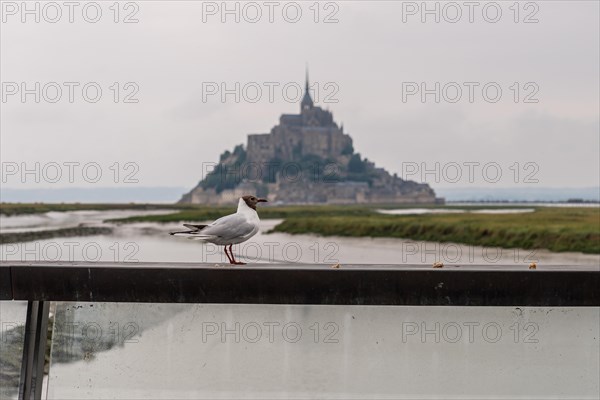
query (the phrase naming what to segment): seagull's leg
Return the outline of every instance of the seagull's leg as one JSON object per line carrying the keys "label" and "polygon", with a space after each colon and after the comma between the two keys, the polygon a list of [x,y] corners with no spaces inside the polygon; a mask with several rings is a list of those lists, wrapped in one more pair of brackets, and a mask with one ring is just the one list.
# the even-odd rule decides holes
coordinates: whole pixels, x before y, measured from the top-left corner
{"label": "seagull's leg", "polygon": [[227,251],[227,245],[224,246],[224,251],[228,259],[230,264],[234,264],[234,263],[231,258]]}
{"label": "seagull's leg", "polygon": [[231,264],[237,264],[237,260],[236,262],[234,255],[233,254],[232,248],[232,244],[230,244],[229,247],[229,252],[231,255]]}
{"label": "seagull's leg", "polygon": [[238,261],[236,261],[233,253],[232,248],[233,244],[229,245],[229,251],[233,260],[233,264],[240,265],[245,265],[246,263]]}

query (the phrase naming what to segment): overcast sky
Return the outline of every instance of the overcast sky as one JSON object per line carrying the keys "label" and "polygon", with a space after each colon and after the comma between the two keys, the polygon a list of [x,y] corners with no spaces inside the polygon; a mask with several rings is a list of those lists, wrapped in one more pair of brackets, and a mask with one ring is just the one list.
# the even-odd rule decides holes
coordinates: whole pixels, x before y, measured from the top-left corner
{"label": "overcast sky", "polygon": [[[104,177],[94,185],[119,186],[127,173],[133,173],[141,186],[194,186],[202,176],[202,162],[216,162],[220,153],[246,141],[247,133],[269,132],[282,113],[297,113],[299,105],[284,97],[282,86],[303,83],[305,64],[309,63],[311,79],[319,88],[318,104],[330,109],[352,137],[357,151],[390,171],[420,182],[422,168],[434,169],[436,161],[441,165],[437,183],[433,172],[424,179],[434,187],[485,186],[500,168],[502,176],[494,186],[578,187],[599,185],[599,10],[598,1],[543,1],[519,5],[518,16],[512,2],[482,3],[473,10],[473,22],[469,22],[469,9],[458,1],[463,17],[453,24],[457,9],[440,5],[440,23],[430,14],[423,23],[416,3],[358,1],[326,3],[302,2],[300,22],[292,23],[296,9],[284,2],[274,8],[273,23],[269,23],[269,8],[259,1],[262,18],[253,24],[257,9],[240,6],[240,23],[230,14],[221,22],[220,4],[185,1],[141,1],[120,7],[117,24],[111,2],[98,2],[103,14],[96,24],[83,19],[83,2],[74,11],[72,24],[65,6],[60,21],[51,24],[57,13],[51,6],[40,10],[40,23],[34,22],[34,15],[21,15],[21,3],[4,2],[1,35],[1,78],[3,85],[1,120],[1,156],[5,173],[14,166],[68,162],[99,163]],[[251,86],[262,86],[263,94],[255,103],[242,95],[239,103],[229,94],[222,103],[220,95],[206,95],[209,83],[248,86],[247,96],[255,96]],[[10,94],[24,81],[29,89],[56,81],[63,89],[61,100],[51,104],[55,94],[52,84],[36,103],[33,95]],[[422,103],[420,94],[408,95],[414,83],[433,89],[436,81],[448,89],[437,104],[432,93]],[[43,178],[39,184],[29,175],[23,185],[17,175],[4,176],[4,187],[51,187]],[[95,81],[103,91],[97,103],[84,100],[81,88]],[[75,166],[75,183],[61,178],[55,187],[86,186]],[[137,103],[125,103],[123,97],[137,88]],[[71,104],[65,82],[77,82]],[[276,82],[271,103],[266,82]],[[464,82],[474,82],[473,103]],[[462,98],[453,104],[456,86],[462,87]],[[502,89],[502,97],[494,104],[495,86]],[[86,18],[93,20],[96,9],[88,6]],[[114,184],[115,161],[122,172]],[[463,177],[453,184],[458,164]],[[502,12],[498,22],[493,22],[498,4]],[[127,15],[140,21],[136,23],[122,23]],[[466,180],[469,167],[474,174],[472,184]],[[118,82],[119,102],[112,100]],[[325,94],[338,103],[323,103]],[[486,163],[495,163],[493,169],[481,170]],[[487,96],[486,100],[481,88],[489,82]],[[339,22],[323,23],[326,16]],[[124,167],[130,161],[140,168]],[[314,22],[317,7],[319,22]]]}

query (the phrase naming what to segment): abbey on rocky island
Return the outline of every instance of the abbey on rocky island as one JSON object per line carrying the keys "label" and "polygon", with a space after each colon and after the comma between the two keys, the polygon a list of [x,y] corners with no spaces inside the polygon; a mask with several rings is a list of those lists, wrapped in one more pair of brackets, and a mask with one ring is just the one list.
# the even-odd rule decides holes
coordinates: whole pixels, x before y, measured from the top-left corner
{"label": "abbey on rocky island", "polygon": [[189,192],[182,197],[180,203],[228,204],[235,203],[242,195],[255,194],[268,197],[269,201],[288,204],[326,203],[331,204],[349,204],[372,203],[381,204],[404,203],[430,203],[443,202],[427,184],[404,180],[380,168],[354,151],[352,138],[334,120],[331,112],[315,105],[311,97],[307,77],[299,114],[284,114],[280,116],[279,124],[273,127],[269,133],[248,135],[247,147],[240,145],[231,152],[227,151],[221,155],[219,163]]}

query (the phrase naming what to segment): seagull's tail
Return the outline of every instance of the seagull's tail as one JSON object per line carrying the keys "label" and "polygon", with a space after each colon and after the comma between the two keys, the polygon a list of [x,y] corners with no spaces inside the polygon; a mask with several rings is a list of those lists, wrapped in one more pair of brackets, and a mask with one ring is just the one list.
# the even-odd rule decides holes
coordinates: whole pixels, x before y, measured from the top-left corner
{"label": "seagull's tail", "polygon": [[182,225],[189,229],[195,231],[199,231],[203,229],[209,225],[191,224],[184,224]]}
{"label": "seagull's tail", "polygon": [[216,237],[212,235],[206,235],[202,234],[197,231],[183,231],[181,232],[172,232],[169,234],[175,236],[180,237],[184,237],[188,239],[195,240],[208,240],[213,239]]}
{"label": "seagull's tail", "polygon": [[186,231],[170,232],[170,235],[181,237],[185,237],[189,239],[196,240],[204,240],[213,238],[215,236],[202,234],[201,231],[208,225],[206,225],[182,224],[186,227],[190,229]]}
{"label": "seagull's tail", "polygon": [[186,224],[182,225],[189,229],[190,230],[184,231],[174,232],[170,232],[170,235],[181,236],[186,236],[192,234],[199,234],[201,230],[205,228],[207,225]]}
{"label": "seagull's tail", "polygon": [[187,236],[193,232],[195,231],[180,231],[178,232],[172,232],[168,233],[171,235],[178,236]]}

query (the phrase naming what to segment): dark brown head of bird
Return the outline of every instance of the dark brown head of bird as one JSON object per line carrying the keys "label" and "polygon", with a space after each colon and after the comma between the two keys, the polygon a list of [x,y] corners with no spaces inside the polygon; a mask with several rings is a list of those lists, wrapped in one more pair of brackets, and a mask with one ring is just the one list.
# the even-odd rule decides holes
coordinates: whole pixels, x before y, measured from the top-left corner
{"label": "dark brown head of bird", "polygon": [[242,197],[242,198],[248,206],[249,207],[255,210],[256,210],[256,207],[257,203],[262,202],[267,202],[267,200],[263,198],[258,198],[254,196],[250,195],[247,195]]}

